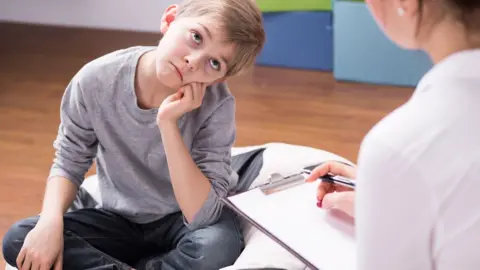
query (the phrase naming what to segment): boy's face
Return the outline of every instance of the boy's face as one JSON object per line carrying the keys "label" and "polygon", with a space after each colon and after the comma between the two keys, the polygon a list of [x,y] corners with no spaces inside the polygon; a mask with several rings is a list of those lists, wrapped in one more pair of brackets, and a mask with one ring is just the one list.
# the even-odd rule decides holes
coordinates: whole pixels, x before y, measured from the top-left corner
{"label": "boy's face", "polygon": [[228,44],[224,42],[224,36],[221,30],[216,25],[215,21],[208,17],[192,17],[176,18],[177,6],[173,5],[167,9],[162,19],[161,31],[164,35],[158,46],[156,54],[156,68],[157,78],[166,86],[172,88],[179,88],[190,83],[195,82],[203,83],[210,85],[223,79],[226,75],[228,64],[231,60],[235,50],[234,44]]}

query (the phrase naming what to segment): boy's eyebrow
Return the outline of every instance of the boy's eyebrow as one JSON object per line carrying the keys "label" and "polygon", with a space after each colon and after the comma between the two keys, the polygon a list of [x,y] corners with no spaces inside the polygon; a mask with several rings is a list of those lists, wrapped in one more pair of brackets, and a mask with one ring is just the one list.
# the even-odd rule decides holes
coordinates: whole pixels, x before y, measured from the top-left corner
{"label": "boy's eyebrow", "polygon": [[211,38],[212,40],[212,36],[211,33],[208,28],[203,25],[204,24],[198,23],[203,29],[207,34],[210,40]]}

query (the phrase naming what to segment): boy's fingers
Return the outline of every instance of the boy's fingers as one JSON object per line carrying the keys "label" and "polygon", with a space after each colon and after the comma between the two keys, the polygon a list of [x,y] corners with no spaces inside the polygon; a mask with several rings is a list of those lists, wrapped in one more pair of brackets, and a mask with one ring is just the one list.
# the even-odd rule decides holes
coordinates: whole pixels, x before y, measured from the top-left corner
{"label": "boy's fingers", "polygon": [[195,83],[193,87],[194,103],[194,107],[198,107],[201,106],[205,92],[205,90],[206,88],[204,83]]}
{"label": "boy's fingers", "polygon": [[178,91],[177,92],[174,97],[177,101],[178,100],[182,98],[184,94],[184,90],[183,89]]}
{"label": "boy's fingers", "polygon": [[206,90],[207,87],[206,84],[201,84],[200,93],[201,94],[200,99],[201,97],[202,101],[205,94]]}
{"label": "boy's fingers", "polygon": [[202,88],[202,84],[197,82],[193,88],[194,97],[195,105],[198,105],[202,98],[202,92],[201,94]]}
{"label": "boy's fingers", "polygon": [[24,248],[22,248],[17,257],[16,263],[18,268],[18,269],[22,269],[23,264],[25,257],[26,253],[26,249]]}
{"label": "boy's fingers", "polygon": [[193,83],[189,85],[192,90],[191,89],[192,93],[192,101],[194,101],[194,104],[198,98],[198,85],[197,83]]}
{"label": "boy's fingers", "polygon": [[30,256],[29,257],[27,253],[23,262],[22,267],[21,269],[30,270],[32,263]]}
{"label": "boy's fingers", "polygon": [[191,85],[188,85],[184,87],[183,92],[184,93],[183,97],[184,97],[186,101],[191,102],[194,98],[193,94],[192,87]]}
{"label": "boy's fingers", "polygon": [[202,104],[204,96],[205,96],[206,89],[205,86],[201,86],[203,87],[199,90],[199,98],[198,103],[199,101],[199,107]]}
{"label": "boy's fingers", "polygon": [[40,270],[41,266],[38,260],[38,258],[34,258],[36,259],[32,260],[30,270]]}
{"label": "boy's fingers", "polygon": [[176,92],[179,93],[179,94],[182,98],[185,92],[185,90],[187,86],[184,86],[182,87]]}
{"label": "boy's fingers", "polygon": [[56,260],[54,267],[54,270],[62,270],[63,264],[63,252],[62,250]]}
{"label": "boy's fingers", "polygon": [[175,92],[177,93],[171,95],[166,98],[166,102],[167,100],[169,104],[170,103],[178,100],[181,98],[182,94],[180,91]]}

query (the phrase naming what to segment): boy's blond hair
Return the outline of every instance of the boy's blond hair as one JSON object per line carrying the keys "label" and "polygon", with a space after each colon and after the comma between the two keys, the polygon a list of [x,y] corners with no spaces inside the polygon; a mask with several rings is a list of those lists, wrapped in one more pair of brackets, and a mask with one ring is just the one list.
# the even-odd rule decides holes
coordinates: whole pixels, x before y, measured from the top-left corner
{"label": "boy's blond hair", "polygon": [[236,45],[235,55],[229,65],[226,76],[232,76],[237,74],[254,64],[256,56],[260,53],[265,41],[265,33],[263,27],[263,21],[261,12],[256,4],[254,0],[184,0],[179,6],[177,15],[179,18],[184,17],[194,17],[209,16],[218,23],[221,28],[225,33],[227,43],[232,43]]}

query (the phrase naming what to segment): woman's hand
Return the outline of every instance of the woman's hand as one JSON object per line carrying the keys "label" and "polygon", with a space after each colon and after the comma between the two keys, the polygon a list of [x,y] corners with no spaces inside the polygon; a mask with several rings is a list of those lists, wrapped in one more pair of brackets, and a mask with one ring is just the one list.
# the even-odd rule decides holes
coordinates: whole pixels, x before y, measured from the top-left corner
{"label": "woman's hand", "polygon": [[[323,181],[319,184],[317,194],[318,206],[327,209],[335,208],[344,212],[353,217],[354,216],[355,196],[353,189],[343,186]],[[308,182],[314,182],[319,178],[328,174],[341,176],[353,179],[356,179],[356,168],[337,162],[329,162],[319,166],[313,170],[309,177],[305,180]]]}

